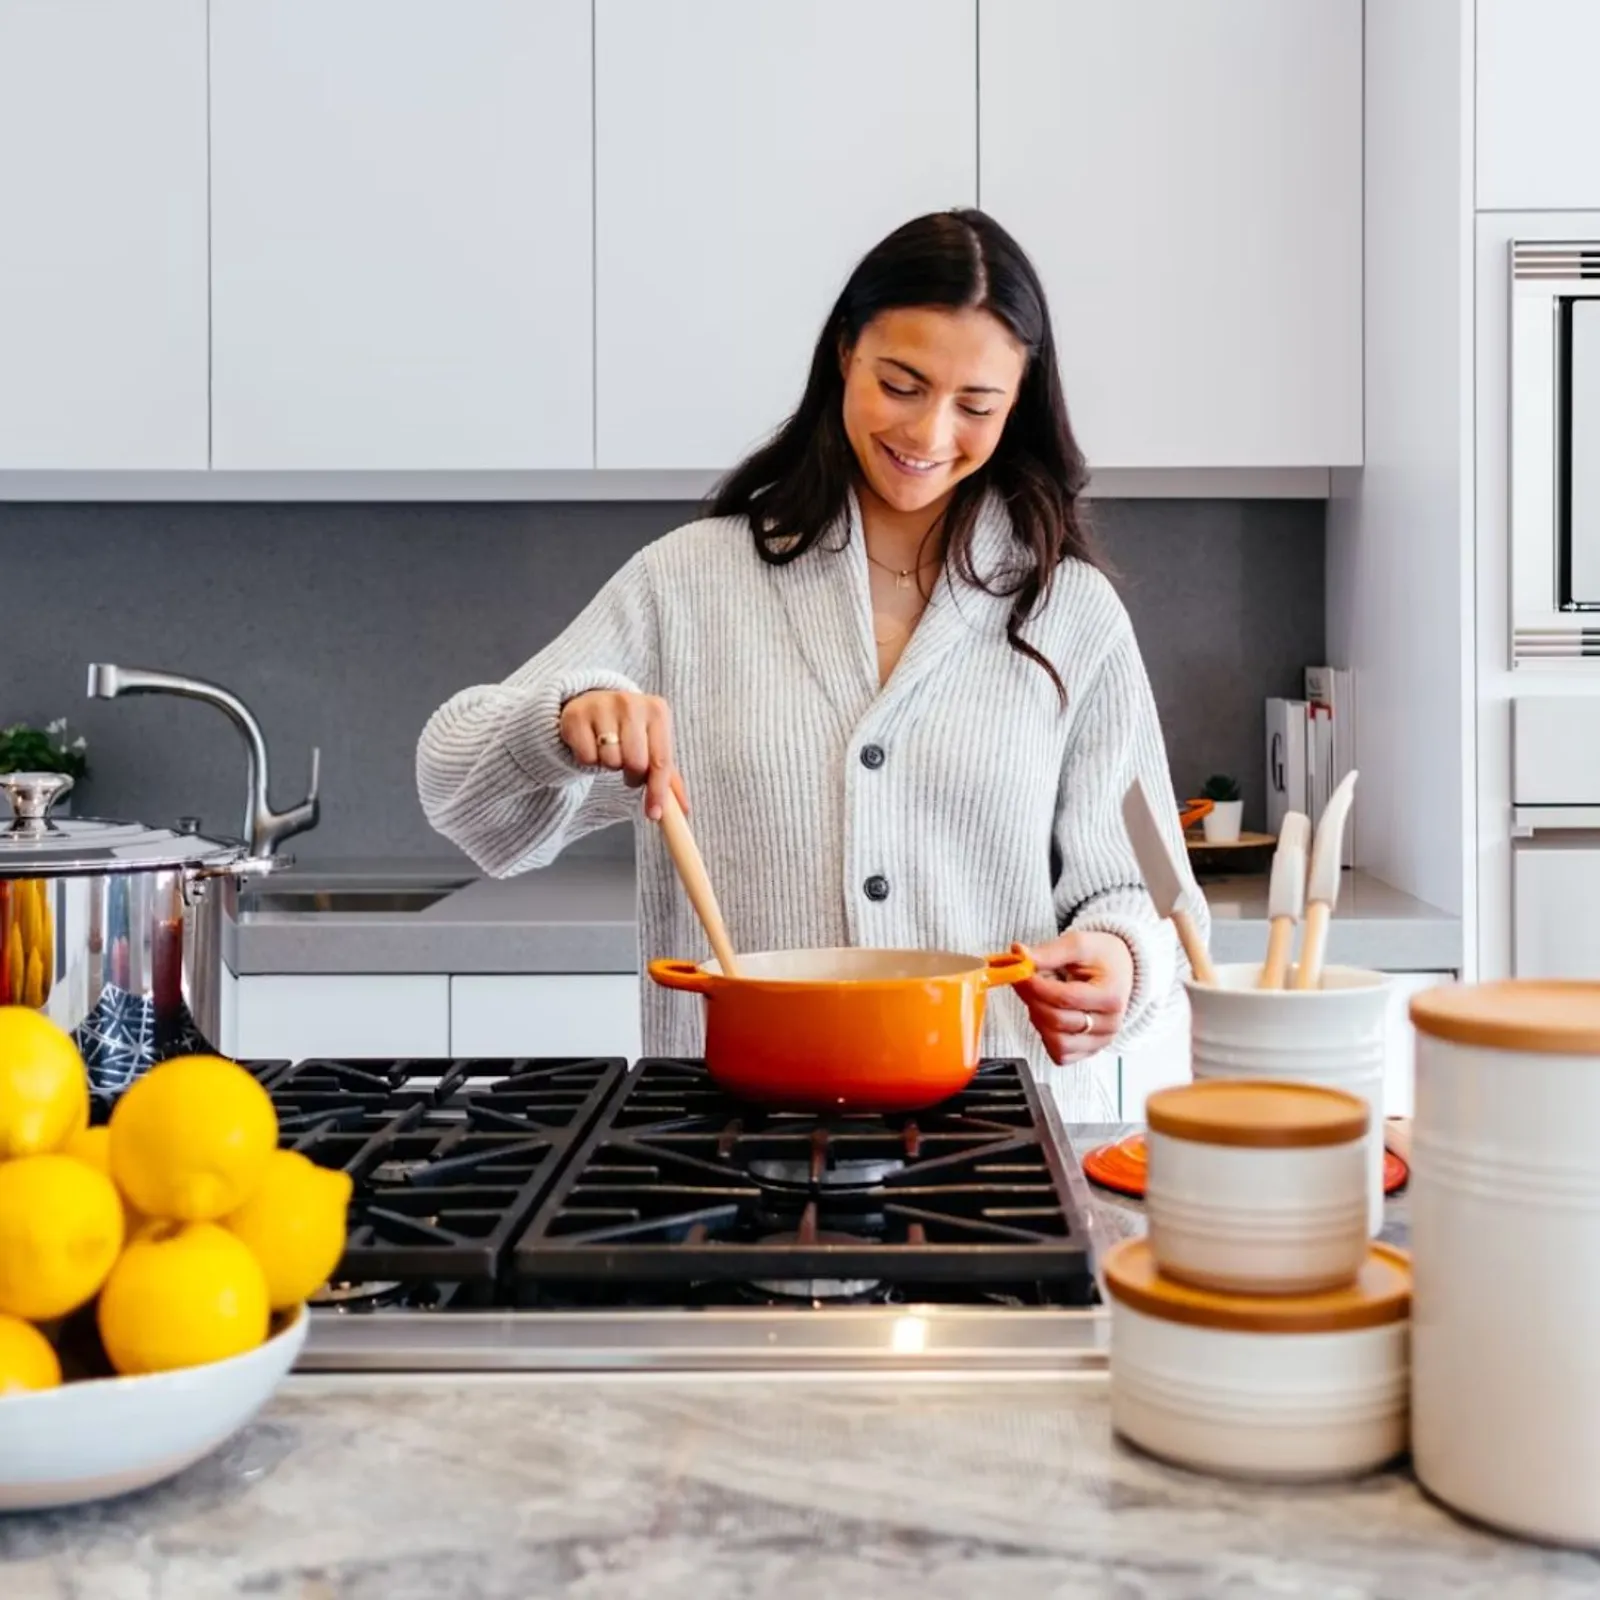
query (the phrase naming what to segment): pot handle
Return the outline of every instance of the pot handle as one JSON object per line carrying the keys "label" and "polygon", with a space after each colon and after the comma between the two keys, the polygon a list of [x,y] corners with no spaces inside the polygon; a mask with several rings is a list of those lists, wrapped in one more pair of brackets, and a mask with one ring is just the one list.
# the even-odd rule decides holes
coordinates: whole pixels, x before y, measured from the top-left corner
{"label": "pot handle", "polygon": [[989,988],[1007,986],[1022,982],[1034,976],[1036,968],[1032,958],[1019,946],[1014,946],[1010,952],[986,956],[985,986]]}
{"label": "pot handle", "polygon": [[649,975],[653,981],[664,988],[702,994],[709,993],[712,983],[712,976],[704,972],[694,963],[686,960],[658,959],[650,962],[648,968]]}

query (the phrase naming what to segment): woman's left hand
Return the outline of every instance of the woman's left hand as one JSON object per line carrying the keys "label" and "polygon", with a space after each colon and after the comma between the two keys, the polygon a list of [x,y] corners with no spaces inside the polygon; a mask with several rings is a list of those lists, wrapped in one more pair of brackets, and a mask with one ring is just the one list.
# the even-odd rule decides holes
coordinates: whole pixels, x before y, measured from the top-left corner
{"label": "woman's left hand", "polygon": [[1015,991],[1023,1003],[1052,1060],[1060,1064],[1092,1055],[1106,1048],[1119,1030],[1133,986],[1134,968],[1132,953],[1125,941],[1112,933],[1067,931],[1050,942],[1026,949],[1039,970],[1034,977],[1018,985]]}

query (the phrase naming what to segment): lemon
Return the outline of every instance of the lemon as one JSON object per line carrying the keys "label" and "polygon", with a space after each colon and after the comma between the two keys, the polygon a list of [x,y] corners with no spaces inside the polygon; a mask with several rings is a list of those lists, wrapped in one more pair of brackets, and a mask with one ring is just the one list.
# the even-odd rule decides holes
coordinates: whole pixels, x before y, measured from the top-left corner
{"label": "lemon", "polygon": [[149,1216],[182,1221],[212,1221],[240,1207],[256,1189],[277,1142],[277,1118],[269,1096],[245,1069],[221,1058],[192,1056],[172,1059],[153,1068],[122,1095],[110,1117],[110,1165],[117,1186],[137,1210]]}
{"label": "lemon", "polygon": [[112,1182],[102,1173],[70,1157],[55,1154],[24,1157],[0,1165],[0,1312],[32,1321],[47,1321],[67,1314],[91,1299],[105,1281],[124,1243],[124,1220],[121,1201]]}
{"label": "lemon", "polygon": [[[85,1128],[68,1140],[59,1153],[80,1161],[111,1177],[109,1154],[109,1128],[104,1126]],[[137,1230],[150,1221],[119,1192],[124,1213],[125,1229],[125,1241],[133,1238]]]}
{"label": "lemon", "polygon": [[48,1389],[59,1386],[62,1380],[60,1364],[54,1349],[44,1335],[28,1323],[13,1317],[0,1315],[0,1397],[10,1394]]}
{"label": "lemon", "polygon": [[0,1006],[0,1161],[57,1151],[70,1136],[87,1126],[89,1110],[88,1082],[83,1062],[70,1037],[41,1013],[25,1006]]}
{"label": "lemon", "polygon": [[261,1185],[243,1206],[223,1219],[223,1225],[250,1248],[265,1273],[271,1307],[276,1310],[293,1308],[326,1282],[343,1254],[352,1181],[347,1173],[321,1168],[300,1153],[279,1150],[270,1157]]}
{"label": "lemon", "polygon": [[97,1318],[101,1339],[113,1367],[123,1375],[144,1374],[206,1364],[243,1353],[263,1343],[269,1326],[268,1292],[263,1271],[246,1245],[215,1223],[158,1223],[128,1245],[112,1270],[98,1301]]}

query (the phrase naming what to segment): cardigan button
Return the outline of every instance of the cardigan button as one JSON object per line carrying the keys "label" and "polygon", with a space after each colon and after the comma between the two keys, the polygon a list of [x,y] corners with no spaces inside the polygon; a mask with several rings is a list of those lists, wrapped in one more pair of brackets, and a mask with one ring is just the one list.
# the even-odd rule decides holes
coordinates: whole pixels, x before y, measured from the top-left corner
{"label": "cardigan button", "polygon": [[886,757],[885,752],[881,746],[876,744],[868,744],[861,749],[859,756],[862,765],[870,770],[877,770],[884,765]]}
{"label": "cardigan button", "polygon": [[890,886],[887,878],[880,874],[875,874],[867,878],[863,886],[864,892],[869,900],[876,902],[882,902],[888,898],[890,891]]}

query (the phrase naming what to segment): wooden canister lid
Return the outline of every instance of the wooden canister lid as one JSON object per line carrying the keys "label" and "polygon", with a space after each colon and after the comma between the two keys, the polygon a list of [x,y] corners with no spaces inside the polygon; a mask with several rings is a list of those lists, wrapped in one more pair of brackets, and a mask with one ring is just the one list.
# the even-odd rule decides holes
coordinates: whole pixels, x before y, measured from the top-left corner
{"label": "wooden canister lid", "polygon": [[1107,1253],[1103,1262],[1104,1281],[1112,1298],[1134,1310],[1160,1320],[1227,1331],[1272,1334],[1295,1334],[1351,1331],[1401,1322],[1409,1316],[1412,1284],[1411,1264],[1405,1253],[1384,1244],[1374,1244],[1352,1285],[1315,1294],[1271,1296],[1225,1294],[1177,1283],[1160,1275],[1148,1239],[1122,1240]]}
{"label": "wooden canister lid", "polygon": [[1209,1079],[1161,1090],[1146,1099],[1146,1125],[1153,1132],[1199,1144],[1265,1149],[1325,1147],[1359,1140],[1367,1133],[1370,1117],[1366,1101],[1344,1091],[1294,1081]]}
{"label": "wooden canister lid", "polygon": [[1417,994],[1410,1003],[1410,1020],[1419,1032],[1448,1042],[1499,1050],[1562,1055],[1600,1055],[1600,982],[1514,979],[1466,985],[1446,985]]}

